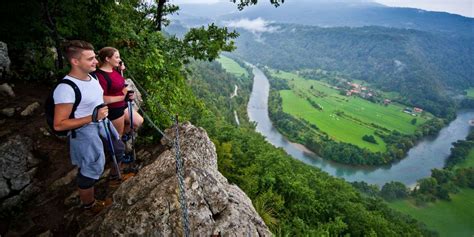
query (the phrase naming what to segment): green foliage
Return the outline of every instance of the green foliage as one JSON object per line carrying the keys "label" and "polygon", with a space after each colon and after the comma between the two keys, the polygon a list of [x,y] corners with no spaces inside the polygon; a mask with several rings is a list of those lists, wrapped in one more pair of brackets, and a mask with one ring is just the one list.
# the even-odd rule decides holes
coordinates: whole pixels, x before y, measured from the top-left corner
{"label": "green foliage", "polygon": [[377,144],[377,142],[374,137],[373,135],[364,135],[362,138],[362,140],[375,144]]}
{"label": "green foliage", "polygon": [[[258,2],[258,0],[230,0],[234,3],[238,2],[238,8],[239,10],[243,10],[246,7],[252,5],[256,5]],[[270,0],[270,3],[276,7],[277,7],[284,3],[284,0]]]}
{"label": "green foliage", "polygon": [[473,99],[469,97],[470,98],[466,98],[462,100],[459,106],[461,108],[467,109],[471,109],[474,108],[474,99]]}
{"label": "green foliage", "polygon": [[170,15],[171,15],[175,13],[179,10],[179,6],[172,4],[169,3],[169,0],[155,0],[154,2],[156,3],[152,8],[151,12],[153,12],[152,17],[153,15],[154,24],[156,28],[157,31],[161,31],[162,27],[162,26],[166,26],[170,24],[170,20],[165,16]]}
{"label": "green foliage", "polygon": [[[146,104],[155,122],[163,126],[171,125],[170,115],[163,112],[158,103],[173,115],[179,114],[181,120],[189,120],[203,113],[203,102],[197,101],[191,90],[186,84],[184,65],[192,59],[200,59],[213,60],[223,51],[229,51],[234,49],[232,40],[238,35],[234,32],[230,32],[225,28],[220,28],[213,24],[206,28],[192,29],[181,41],[175,37],[167,37],[160,32],[155,31],[155,23],[151,15],[156,14],[156,7],[137,0],[98,2],[100,1],[69,1],[48,0],[39,2],[34,1],[29,5],[21,1],[17,4],[7,4],[7,10],[16,13],[23,10],[18,6],[25,7],[33,13],[25,16],[30,22],[34,22],[34,38],[27,34],[12,35],[4,34],[12,52],[12,61],[16,62],[24,60],[22,55],[32,58],[37,66],[31,67],[29,63],[25,64],[25,68],[13,68],[19,78],[33,76],[39,79],[50,79],[51,74],[55,77],[62,77],[65,72],[59,65],[64,63],[59,45],[66,39],[82,39],[90,42],[98,48],[105,46],[113,46],[119,49],[129,71],[128,75],[133,75],[135,79],[147,89]],[[24,24],[9,20],[5,28],[7,32],[17,27],[28,33],[31,27],[28,21],[19,21]],[[52,49],[59,52],[55,60],[52,53]],[[41,45],[30,53],[32,45]]]}
{"label": "green foliage", "polygon": [[352,182],[351,185],[363,194],[364,194],[370,197],[377,197],[379,194],[379,189],[377,185],[370,185],[365,182],[361,181],[355,181],[357,182]]}
{"label": "green foliage", "polygon": [[456,168],[465,168],[474,167],[474,148],[471,148],[468,154],[466,159],[464,159],[455,165]]}
{"label": "green foliage", "polygon": [[474,231],[474,225],[472,225],[472,221],[474,218],[474,197],[474,189],[462,189],[460,192],[451,196],[451,201],[440,200],[423,207],[416,205],[410,200],[400,200],[388,203],[388,205],[396,210],[411,216],[424,223],[430,228],[439,232],[439,236],[461,236],[470,237]]}
{"label": "green foliage", "polygon": [[[207,75],[221,75],[222,69],[216,73],[210,73],[218,64],[205,65],[198,62],[188,67],[195,77],[186,74],[185,64],[193,59],[213,60],[222,50],[230,50],[233,44],[227,41],[236,36],[213,25],[195,30],[182,40],[172,37],[166,37],[160,32],[155,32],[155,23],[150,15],[153,9],[139,1],[58,1],[49,0],[41,2],[49,4],[49,8],[41,8],[41,4],[35,1],[29,6],[24,5],[31,14],[21,15],[28,20],[12,23],[8,21],[5,28],[10,30],[16,26],[27,33],[31,23],[37,26],[32,28],[33,34],[24,34],[12,36],[1,35],[7,38],[15,61],[21,61],[16,57],[32,49],[22,47],[26,45],[42,45],[36,50],[44,52],[50,47],[60,48],[57,44],[66,39],[84,39],[93,43],[98,48],[108,45],[117,47],[121,52],[129,70],[136,80],[146,88],[149,95],[146,99],[147,109],[153,120],[162,126],[168,126],[171,122],[168,115],[161,110],[158,103],[173,114],[180,114],[181,121],[190,120],[197,125],[205,127],[215,144],[218,155],[219,170],[233,183],[241,187],[256,204],[260,212],[274,232],[284,235],[348,235],[361,236],[365,235],[396,236],[405,235],[428,236],[432,233],[423,228],[419,223],[408,217],[395,213],[379,200],[364,197],[342,180],[333,178],[319,170],[308,166],[291,158],[282,149],[276,149],[259,134],[254,131],[254,127],[249,123],[245,123],[240,127],[232,126],[228,116],[234,109],[239,110],[242,117],[245,112],[246,97],[230,101],[223,98],[228,98],[233,88],[232,84],[223,85],[223,81],[205,81]],[[56,76],[61,74],[60,63],[62,59],[59,55],[54,68],[50,68]],[[243,94],[248,96],[251,80],[240,84]],[[12,4],[3,9],[19,14],[19,5]],[[44,22],[45,9],[49,9],[53,22]],[[17,70],[18,75],[30,75],[30,71]],[[195,95],[203,95],[204,102],[198,99]],[[196,74],[202,68],[209,68],[201,71],[208,74]],[[26,4],[25,0],[17,3]],[[222,98],[214,100],[210,98]]]}
{"label": "green foliage", "polygon": [[449,87],[461,90],[472,86],[474,81],[470,80],[473,70],[471,66],[474,62],[473,53],[473,41],[464,38],[450,37],[413,30],[387,28],[381,27],[354,27],[324,28],[308,26],[274,24],[273,27],[279,27],[279,31],[262,33],[260,38],[265,39],[264,43],[256,41],[252,33],[240,30],[241,36],[237,42],[237,54],[252,63],[258,63],[278,69],[287,71],[319,68],[327,71],[338,72],[351,78],[367,81],[386,91],[396,91],[401,94],[395,101],[419,107],[431,112],[437,116],[450,119],[455,116],[456,107],[452,99],[446,95],[445,90]]}
{"label": "green foliage", "polygon": [[217,60],[222,66],[226,71],[236,76],[237,77],[242,77],[242,79],[247,79],[251,80],[251,78],[249,78],[249,74],[247,70],[238,63],[236,62],[232,59],[223,55],[220,55],[220,56]]}
{"label": "green foliage", "polygon": [[466,93],[467,97],[472,98],[474,98],[474,88],[470,88],[466,90]]}
{"label": "green foliage", "polygon": [[[215,98],[228,98],[233,89],[233,85],[244,80],[222,75],[218,64],[212,63],[193,62],[189,67],[191,78],[189,82],[198,97],[203,98],[207,108],[217,113],[206,113],[197,121],[198,125],[204,127],[215,144],[218,155],[218,165],[220,172],[228,178],[229,182],[237,184],[252,200],[257,210],[274,233],[278,236],[311,236],[332,235],[336,236],[353,235],[357,236],[370,235],[386,236],[409,235],[420,235],[429,236],[433,234],[428,231],[419,223],[408,217],[394,212],[378,199],[365,198],[349,185],[340,179],[336,179],[317,169],[306,165],[289,157],[282,149],[276,149],[265,140],[263,136],[254,131],[254,127],[248,123],[238,127],[230,125],[233,120],[226,117],[236,107],[228,105],[229,101]],[[251,87],[249,79],[248,87],[244,86],[243,92],[250,93]],[[247,101],[242,101],[234,106],[246,106]],[[216,78],[217,74],[222,78]]]}
{"label": "green foliage", "polygon": [[413,196],[416,201],[417,205],[424,205],[437,199],[446,200],[451,200],[450,194],[457,193],[460,188],[474,188],[474,167],[470,166],[460,166],[469,156],[474,146],[473,139],[474,141],[474,131],[471,131],[465,141],[461,140],[453,143],[454,147],[451,149],[451,153],[446,162],[445,169],[433,169],[430,177],[424,179],[418,180],[418,188],[416,188],[411,192],[411,196]]}
{"label": "green foliage", "polygon": [[276,229],[278,226],[278,220],[276,217],[278,212],[283,211],[284,207],[284,199],[280,195],[276,194],[270,190],[263,193],[257,197],[255,199],[254,205],[256,210],[270,229]]}
{"label": "green foliage", "polygon": [[[188,76],[188,85],[190,85],[193,90],[195,95],[206,102],[208,110],[218,117],[222,118],[230,124],[235,124],[234,111],[236,112],[242,125],[251,125],[247,122],[246,103],[250,97],[250,93],[252,86],[252,82],[250,79],[251,74],[247,74],[247,78],[235,78],[237,77],[225,72],[217,62],[210,62],[194,61],[187,66],[187,68],[190,72]],[[231,98],[231,96],[234,92],[235,86],[239,87],[237,95]]]}
{"label": "green foliage", "polygon": [[231,51],[235,49],[234,43],[228,41],[239,36],[236,32],[230,32],[230,34],[225,26],[221,28],[212,23],[207,29],[203,27],[197,28],[192,28],[185,36],[183,40],[184,45],[186,45],[186,54],[191,56],[195,59],[206,60],[211,61],[219,56],[220,51]]}
{"label": "green foliage", "polygon": [[468,156],[471,151],[474,147],[474,130],[469,133],[469,134],[465,141],[461,140],[457,141],[458,142],[453,143],[453,148],[451,148],[451,153],[447,160],[446,161],[445,167],[451,168],[458,164],[459,164],[466,160],[469,156]]}
{"label": "green foliage", "polygon": [[404,198],[408,196],[408,190],[406,186],[402,183],[398,182],[391,181],[393,182],[386,183],[382,188],[380,192],[380,196],[387,200],[391,201],[393,200],[400,199]]}
{"label": "green foliage", "polygon": [[[444,126],[444,120],[430,117],[426,114],[418,118],[421,122],[416,126],[409,123],[413,116],[402,112],[404,106],[391,104],[387,106],[376,104],[360,98],[349,98],[345,95],[341,96],[335,89],[323,82],[305,79],[295,74],[282,71],[277,72],[266,70],[265,73],[269,79],[271,86],[269,101],[269,115],[277,129],[287,137],[304,145],[321,156],[331,160],[349,164],[380,165],[404,158],[406,153],[415,143],[419,139],[424,136],[434,134]],[[372,133],[377,144],[364,142],[360,137]],[[284,88],[288,87],[292,90],[282,90],[278,92],[273,87]],[[327,75],[328,81],[338,75]],[[317,85],[311,90],[309,85]],[[404,134],[397,131],[402,130]]]}

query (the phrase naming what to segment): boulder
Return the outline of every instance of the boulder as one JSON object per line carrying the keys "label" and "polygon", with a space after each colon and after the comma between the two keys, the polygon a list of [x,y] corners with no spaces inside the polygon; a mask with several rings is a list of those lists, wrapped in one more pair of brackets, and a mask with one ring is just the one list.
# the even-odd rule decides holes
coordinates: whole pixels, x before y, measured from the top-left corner
{"label": "boulder", "polygon": [[2,154],[2,159],[0,159],[0,196],[5,197],[10,196],[9,198],[0,203],[1,205],[0,210],[13,207],[30,198],[37,188],[32,184],[34,175],[36,174],[37,170],[36,166],[40,163],[32,154],[33,142],[29,138],[18,135],[8,139],[5,143],[0,144],[0,154]]}
{"label": "boulder", "polygon": [[0,113],[5,116],[8,117],[12,117],[14,115],[15,111],[15,109],[13,108],[5,108],[1,110],[0,109]]}
{"label": "boulder", "polygon": [[6,96],[15,97],[15,94],[12,88],[9,84],[5,83],[4,83],[0,85],[0,94]]}
{"label": "boulder", "polygon": [[21,112],[21,116],[25,117],[26,116],[30,116],[35,112],[33,111],[37,110],[40,106],[39,102],[35,102],[29,105]]}
{"label": "boulder", "polygon": [[6,43],[0,41],[0,79],[4,78],[9,71],[10,71],[10,64],[11,62],[8,55],[8,48]]}
{"label": "boulder", "polygon": [[[228,236],[271,236],[271,233],[252,205],[251,201],[239,187],[230,183],[217,169],[217,157],[215,147],[204,130],[187,123],[179,126],[180,155],[184,163],[184,185],[189,216],[189,223],[191,236],[209,236],[213,235]],[[176,174],[175,149],[170,148],[159,155],[157,159],[149,165],[142,168],[136,176],[125,181],[114,193],[114,204],[82,227],[79,236],[183,236],[182,215],[179,199],[178,179]],[[170,129],[166,131],[168,137],[175,138],[174,129]]]}
{"label": "boulder", "polygon": [[7,180],[6,180],[2,178],[0,178],[0,199],[4,198],[4,197],[8,196],[8,195],[10,192],[11,191],[8,185]]}
{"label": "boulder", "polygon": [[126,84],[128,84],[127,89],[129,90],[133,90],[135,93],[135,97],[133,106],[135,110],[138,110],[140,106],[143,102],[142,96],[140,92],[135,84],[132,79],[126,79]]}

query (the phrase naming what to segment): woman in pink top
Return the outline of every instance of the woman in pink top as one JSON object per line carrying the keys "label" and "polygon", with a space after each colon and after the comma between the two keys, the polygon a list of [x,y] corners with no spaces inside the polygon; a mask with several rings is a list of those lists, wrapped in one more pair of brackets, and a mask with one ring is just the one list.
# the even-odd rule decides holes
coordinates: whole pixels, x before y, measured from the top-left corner
{"label": "woman in pink top", "polygon": [[[124,64],[121,64],[121,58],[118,50],[112,47],[104,47],[98,52],[99,64],[99,69],[97,69],[96,74],[104,91],[104,101],[108,104],[109,112],[108,118],[111,120],[114,126],[121,136],[123,135],[125,123],[130,123],[128,113],[127,102],[126,104],[125,98],[127,93],[127,89],[125,83],[125,79],[122,77],[120,72],[115,69],[119,67],[121,71],[125,69]],[[134,110],[133,113],[134,128],[137,129],[143,122],[143,118]],[[134,100],[133,93],[131,99]]]}

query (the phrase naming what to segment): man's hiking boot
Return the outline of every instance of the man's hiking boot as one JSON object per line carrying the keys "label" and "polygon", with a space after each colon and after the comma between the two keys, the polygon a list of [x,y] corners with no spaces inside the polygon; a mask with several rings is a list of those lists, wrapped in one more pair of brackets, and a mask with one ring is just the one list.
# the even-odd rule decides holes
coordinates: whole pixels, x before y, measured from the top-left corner
{"label": "man's hiking boot", "polygon": [[96,215],[106,208],[112,205],[113,202],[111,198],[107,198],[106,200],[97,200],[97,199],[91,204],[86,206],[82,206],[85,211],[84,213],[89,216],[94,216]]}
{"label": "man's hiking boot", "polygon": [[118,178],[118,176],[110,176],[109,179],[109,187],[113,188],[117,188],[121,183],[130,178],[136,175],[134,174],[136,173],[124,173],[121,175],[121,179]]}
{"label": "man's hiking boot", "polygon": [[122,173],[125,174],[131,173],[136,174],[138,173],[138,168],[135,167],[131,165],[129,165],[129,166],[122,169]]}

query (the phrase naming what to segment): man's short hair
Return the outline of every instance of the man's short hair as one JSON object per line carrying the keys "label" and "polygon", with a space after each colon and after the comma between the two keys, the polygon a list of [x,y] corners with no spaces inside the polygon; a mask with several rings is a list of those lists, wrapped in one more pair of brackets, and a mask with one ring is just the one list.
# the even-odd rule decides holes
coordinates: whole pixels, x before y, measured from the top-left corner
{"label": "man's short hair", "polygon": [[81,54],[84,50],[94,50],[94,47],[89,43],[85,41],[79,40],[72,40],[67,42],[66,42],[64,46],[64,50],[66,59],[69,61],[73,58],[79,58]]}

